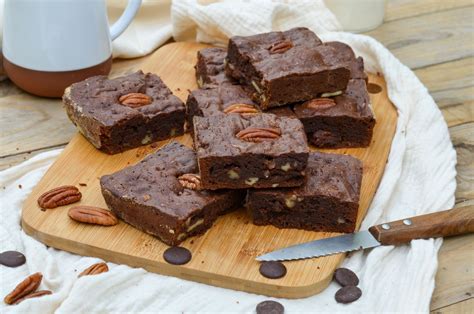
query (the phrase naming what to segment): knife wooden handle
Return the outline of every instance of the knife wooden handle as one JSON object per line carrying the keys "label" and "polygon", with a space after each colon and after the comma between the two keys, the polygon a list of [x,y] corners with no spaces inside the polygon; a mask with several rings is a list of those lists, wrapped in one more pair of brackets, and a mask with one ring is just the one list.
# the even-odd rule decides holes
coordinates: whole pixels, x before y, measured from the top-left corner
{"label": "knife wooden handle", "polygon": [[391,222],[374,226],[369,228],[369,232],[383,245],[394,245],[406,243],[413,239],[422,239],[438,237],[444,237],[457,235],[474,232],[474,205],[462,207],[410,218]]}

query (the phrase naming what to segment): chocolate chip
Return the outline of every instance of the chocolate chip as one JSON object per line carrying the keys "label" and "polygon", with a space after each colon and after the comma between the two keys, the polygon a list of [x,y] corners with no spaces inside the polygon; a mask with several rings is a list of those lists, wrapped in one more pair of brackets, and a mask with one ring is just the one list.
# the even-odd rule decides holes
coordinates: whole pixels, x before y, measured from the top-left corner
{"label": "chocolate chip", "polygon": [[259,303],[256,307],[256,313],[259,314],[283,314],[284,312],[284,306],[278,302],[269,300]]}
{"label": "chocolate chip", "polygon": [[335,300],[339,303],[350,303],[357,300],[361,297],[362,293],[361,289],[355,286],[347,286],[338,290],[335,295]]}
{"label": "chocolate chip", "polygon": [[357,286],[359,282],[359,280],[356,274],[350,270],[346,268],[337,268],[334,274],[334,280],[342,286],[344,287],[347,286]]}
{"label": "chocolate chip", "polygon": [[15,251],[5,251],[0,254],[0,264],[10,267],[17,267],[22,265],[26,262],[26,258],[25,257],[22,253]]}
{"label": "chocolate chip", "polygon": [[164,251],[163,256],[166,262],[167,262],[174,265],[182,265],[188,263],[191,259],[192,255],[190,251],[188,249],[181,247],[171,247]]}
{"label": "chocolate chip", "polygon": [[370,83],[367,85],[367,89],[369,93],[375,94],[379,93],[384,89],[379,85],[374,83]]}
{"label": "chocolate chip", "polygon": [[269,261],[261,263],[259,270],[261,274],[265,277],[272,279],[277,279],[282,277],[286,275],[287,271],[285,265],[280,262],[274,261]]}

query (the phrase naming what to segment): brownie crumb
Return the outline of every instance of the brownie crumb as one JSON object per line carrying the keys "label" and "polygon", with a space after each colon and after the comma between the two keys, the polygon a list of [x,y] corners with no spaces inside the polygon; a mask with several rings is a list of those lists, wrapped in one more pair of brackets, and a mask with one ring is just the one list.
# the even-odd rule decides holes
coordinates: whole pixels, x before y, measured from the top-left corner
{"label": "brownie crumb", "polygon": [[19,189],[22,189],[22,185],[20,183],[18,186]]}
{"label": "brownie crumb", "polygon": [[79,186],[83,186],[84,187],[88,185],[85,183],[79,183]]}

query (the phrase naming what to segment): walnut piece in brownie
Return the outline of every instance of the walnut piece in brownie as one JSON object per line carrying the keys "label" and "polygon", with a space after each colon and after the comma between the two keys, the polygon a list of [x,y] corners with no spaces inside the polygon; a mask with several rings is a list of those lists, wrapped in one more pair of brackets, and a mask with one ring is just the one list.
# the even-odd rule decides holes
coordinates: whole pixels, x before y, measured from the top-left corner
{"label": "walnut piece in brownie", "polygon": [[137,164],[126,168],[115,173],[101,177],[100,181],[102,193],[109,208],[122,220],[143,231],[156,236],[168,245],[176,245],[189,237],[201,234],[211,227],[218,216],[241,206],[245,195],[242,190],[212,192],[202,190],[199,181],[198,168],[194,151],[176,142],[172,142],[146,158]]}
{"label": "walnut piece in brownie", "polygon": [[260,34],[252,36],[235,36],[229,39],[226,69],[226,73],[241,83],[252,87],[254,91],[253,96],[254,100],[258,102],[263,110],[272,107],[308,100],[317,97],[322,93],[333,93],[345,90],[350,76],[350,70],[345,61],[341,58],[339,50],[332,46],[324,44],[313,32],[306,28],[296,28],[283,32],[273,32]]}
{"label": "walnut piece in brownie", "polygon": [[299,186],[304,182],[304,171],[306,167],[308,155],[308,148],[303,126],[299,120],[282,116],[261,113],[256,115],[244,116],[235,114],[204,117],[194,116],[194,140],[203,188],[211,190],[229,188],[234,189],[284,187]]}
{"label": "walnut piece in brownie", "polygon": [[309,154],[305,183],[301,187],[280,189],[249,190],[247,203],[246,207],[254,223],[258,225],[266,225],[270,224],[280,228],[295,228],[315,231],[342,232],[354,232],[357,218],[362,175],[362,163],[357,159],[348,155],[332,154],[313,152]]}
{"label": "walnut piece in brownie", "polygon": [[343,94],[332,98],[317,98],[294,106],[294,112],[304,125],[305,131],[308,135],[308,141],[312,144],[318,147],[329,148],[352,147],[366,147],[370,145],[375,124],[375,117],[370,102],[370,98],[368,94],[365,81],[361,79],[350,80],[346,90]]}
{"label": "walnut piece in brownie", "polygon": [[158,76],[150,73],[145,74],[140,71],[132,74],[110,80],[105,76],[96,76],[74,84],[66,89],[63,100],[68,116],[90,143],[100,150],[110,154],[118,153],[136,147],[183,134],[184,130],[185,107],[182,101],[174,95]]}

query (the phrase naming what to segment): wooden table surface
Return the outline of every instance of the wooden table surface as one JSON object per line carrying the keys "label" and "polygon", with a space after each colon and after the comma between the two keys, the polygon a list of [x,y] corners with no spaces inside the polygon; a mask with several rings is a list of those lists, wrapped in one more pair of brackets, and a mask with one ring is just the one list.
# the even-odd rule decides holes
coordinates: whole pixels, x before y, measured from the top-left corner
{"label": "wooden table surface", "polygon": [[[457,177],[456,204],[460,206],[474,203],[474,31],[474,0],[389,0],[387,7],[385,21],[383,25],[367,33],[381,42],[405,64],[412,69],[429,90],[445,117],[458,158]],[[5,169],[28,159],[41,152],[65,146],[76,131],[67,118],[60,101],[35,97],[22,92],[6,79],[0,83],[0,169]],[[474,312],[474,234],[445,239],[439,254],[439,267],[436,279],[436,286],[431,303],[431,310],[435,312]],[[121,61],[114,64],[113,73],[121,73],[127,69],[129,61]]]}

